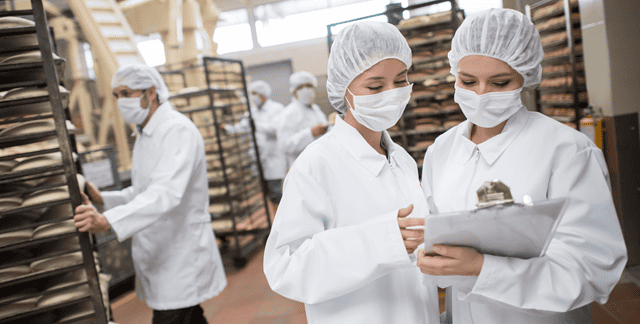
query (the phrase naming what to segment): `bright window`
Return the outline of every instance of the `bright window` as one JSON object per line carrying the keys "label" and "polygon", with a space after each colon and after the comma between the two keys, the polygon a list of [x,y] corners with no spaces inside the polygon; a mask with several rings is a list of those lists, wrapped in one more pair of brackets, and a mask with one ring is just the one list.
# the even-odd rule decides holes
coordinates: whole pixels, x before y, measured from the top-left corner
{"label": "bright window", "polygon": [[457,0],[458,6],[465,11],[465,15],[468,16],[481,11],[491,8],[502,8],[503,4],[502,5],[503,0]]}
{"label": "bright window", "polygon": [[162,65],[166,63],[166,58],[163,44],[158,34],[158,36],[151,39],[137,42],[137,46],[146,64],[152,67]]}
{"label": "bright window", "polygon": [[[327,25],[335,23],[381,13],[385,11],[389,0],[371,0],[367,1],[355,0],[288,0],[254,7],[255,24],[258,41],[260,45],[264,47],[323,37],[327,36]],[[346,24],[332,29],[332,33],[337,34]],[[380,16],[373,19],[387,22],[387,16]]]}
{"label": "bright window", "polygon": [[[401,3],[402,7],[408,7],[409,0],[286,0],[252,7],[255,22],[255,33],[260,46],[265,47],[318,38],[327,36],[327,25],[360,18],[385,12],[389,3]],[[212,39],[218,46],[217,54],[223,54],[233,52],[250,50],[254,48],[247,8],[222,12]],[[502,0],[457,0],[458,5],[469,15],[482,10],[494,7],[502,7]],[[408,19],[412,17],[441,12],[451,10],[450,3],[447,2],[415,10],[403,12],[403,18]],[[332,28],[331,32],[334,36],[350,24],[340,24]],[[377,21],[387,21],[385,14],[369,19]]]}
{"label": "bright window", "polygon": [[218,54],[222,54],[239,51],[249,50],[253,48],[253,43],[251,33],[251,29],[249,24],[248,13],[246,9],[238,9],[224,12],[220,14],[218,22],[213,37],[213,41],[218,45],[217,52]]}
{"label": "bright window", "polygon": [[[502,8],[502,0],[457,0],[458,7],[464,10],[466,16],[491,8]],[[407,16],[408,11],[403,12],[403,16],[406,20],[411,17],[415,17],[425,15],[448,11],[451,10],[451,4],[447,2],[442,3],[417,9],[411,11],[411,16]],[[402,7],[406,7],[404,3]]]}

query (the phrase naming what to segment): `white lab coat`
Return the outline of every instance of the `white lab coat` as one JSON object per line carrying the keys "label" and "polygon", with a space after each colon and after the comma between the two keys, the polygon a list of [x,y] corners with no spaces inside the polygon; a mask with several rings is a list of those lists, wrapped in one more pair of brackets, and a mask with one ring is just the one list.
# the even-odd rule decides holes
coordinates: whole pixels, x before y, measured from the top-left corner
{"label": "white lab coat", "polygon": [[[464,122],[440,136],[427,151],[424,161],[422,185],[432,213],[442,213],[474,209],[477,202],[476,191],[484,181],[498,179],[510,187],[514,201],[521,202],[524,195],[530,195],[534,202],[563,197],[571,198],[570,204],[544,257],[525,260],[521,259],[486,255],[479,277],[464,277],[453,285],[453,323],[563,323],[591,323],[590,302],[606,303],[609,294],[619,279],[627,260],[625,246],[610,191],[608,173],[602,153],[586,136],[541,114],[527,111],[524,107],[509,119],[502,133],[477,146],[468,139],[470,121]],[[444,282],[461,278],[439,277]]]}
{"label": "white lab coat", "polygon": [[173,110],[170,103],[165,102],[154,113],[135,141],[132,160],[132,186],[120,191],[102,192],[106,208],[104,215],[121,242],[132,236],[132,257],[134,262],[137,285],[136,294],[154,310],[178,309],[196,305],[219,294],[226,285],[225,273],[210,223],[207,175],[203,140],[195,125],[185,116]]}
{"label": "white lab coat", "polygon": [[322,136],[315,137],[312,135],[311,128],[319,123],[324,124],[328,123],[327,118],[318,105],[314,104],[310,107],[302,103],[294,97],[289,105],[285,109],[281,115],[280,122],[277,132],[277,139],[280,148],[285,155],[287,167],[291,167],[295,160],[307,146],[316,139]]}
{"label": "white lab coat", "polygon": [[[286,162],[284,154],[278,148],[276,135],[281,113],[285,107],[280,103],[267,99],[261,108],[251,107],[251,113],[256,129],[255,135],[260,157],[260,161],[262,166],[265,180],[276,180],[283,179],[286,173]],[[225,131],[230,134],[251,131],[248,115],[238,123],[234,125],[225,125]]]}
{"label": "white lab coat", "polygon": [[355,129],[338,117],[335,126],[330,133],[310,145],[298,158],[285,178],[284,194],[265,248],[264,271],[271,288],[276,292],[288,298],[305,303],[308,323],[381,323],[438,323],[437,287],[433,284],[431,289],[422,289],[419,283],[420,273],[415,264],[415,254],[407,255],[397,222],[398,210],[412,203],[415,207],[411,216],[424,216],[427,211],[426,201],[420,188],[415,161],[384,132],[389,148],[390,161],[375,151]]}

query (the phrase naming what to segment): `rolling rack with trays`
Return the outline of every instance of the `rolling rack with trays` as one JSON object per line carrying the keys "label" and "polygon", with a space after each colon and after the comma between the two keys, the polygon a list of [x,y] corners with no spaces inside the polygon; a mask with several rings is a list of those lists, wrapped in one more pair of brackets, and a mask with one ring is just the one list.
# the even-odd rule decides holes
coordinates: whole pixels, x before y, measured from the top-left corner
{"label": "rolling rack with trays", "polygon": [[[202,59],[184,63],[177,69],[165,65],[161,72],[171,90],[181,89],[169,98],[175,109],[190,118],[199,129],[204,139],[209,185],[211,224],[216,236],[220,241],[220,248],[223,255],[228,255],[233,259],[234,267],[241,268],[246,264],[248,255],[265,241],[270,231],[273,209],[267,199],[266,189],[255,139],[255,127],[249,108],[244,69],[241,61],[223,59],[211,57],[203,57]],[[219,130],[222,124],[236,124],[243,118],[249,118],[252,130],[248,133],[228,134]],[[204,79],[206,87],[188,87],[196,76]]]}
{"label": "rolling rack with trays", "polygon": [[586,77],[584,69],[583,49],[580,22],[580,15],[577,0],[544,0],[525,7],[527,15],[538,29],[545,54],[542,64],[542,80],[536,91],[536,106],[539,111],[573,128],[578,129],[584,108],[588,107],[588,99],[586,87]]}
{"label": "rolling rack with trays", "polygon": [[[0,324],[33,323],[108,323],[91,238],[88,234],[77,232],[73,220],[74,208],[81,204],[80,187],[74,160],[75,142],[72,128],[68,127],[68,92],[59,85],[57,73],[61,73],[64,61],[53,54],[52,42],[41,0],[31,0],[32,10],[0,11],[0,41],[3,45],[0,54],[0,172],[0,302]],[[35,23],[21,17],[32,16]]]}
{"label": "rolling rack with trays", "polygon": [[459,107],[453,100],[455,77],[451,75],[447,55],[451,47],[451,41],[456,30],[464,18],[464,13],[459,9],[455,0],[434,0],[405,7],[388,7],[387,12],[339,23],[328,25],[328,39],[331,44],[332,35],[331,31],[332,27],[342,24],[383,15],[390,17],[399,17],[402,12],[408,10],[421,10],[433,8],[439,8],[434,6],[449,3],[450,5],[447,11],[413,17],[406,20],[400,20],[396,25],[399,30],[405,37],[412,50],[412,65],[408,72],[408,81],[414,85],[410,101],[398,123],[387,131],[393,140],[404,148],[416,160],[420,172],[422,167],[422,160],[427,149],[433,142],[437,136],[466,119]]}

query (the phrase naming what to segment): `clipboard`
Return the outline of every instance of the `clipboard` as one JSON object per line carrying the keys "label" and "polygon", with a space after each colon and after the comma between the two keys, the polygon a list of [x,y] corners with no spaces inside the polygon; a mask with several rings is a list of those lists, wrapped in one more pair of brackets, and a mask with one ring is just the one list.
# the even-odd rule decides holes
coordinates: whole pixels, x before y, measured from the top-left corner
{"label": "clipboard", "polygon": [[532,205],[516,204],[497,205],[468,211],[442,214],[428,215],[425,219],[425,250],[426,254],[433,253],[432,244],[443,244],[475,247],[480,253],[526,259],[543,256],[568,205],[569,198],[561,198],[536,203]]}

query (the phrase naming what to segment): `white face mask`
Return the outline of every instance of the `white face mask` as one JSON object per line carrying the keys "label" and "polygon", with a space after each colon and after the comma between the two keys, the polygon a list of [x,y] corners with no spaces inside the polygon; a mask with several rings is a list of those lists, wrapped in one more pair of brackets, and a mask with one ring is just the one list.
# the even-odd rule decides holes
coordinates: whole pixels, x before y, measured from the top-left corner
{"label": "white face mask", "polygon": [[454,101],[459,104],[464,115],[470,122],[478,126],[486,128],[491,128],[496,126],[506,120],[514,114],[523,106],[520,95],[522,88],[511,91],[499,92],[492,92],[481,95],[477,95],[474,91],[460,88],[456,82],[455,87]]}
{"label": "white face mask", "polygon": [[261,98],[259,95],[252,94],[249,98],[252,104],[256,106],[257,107],[261,107],[262,103]]}
{"label": "white face mask", "polygon": [[311,106],[315,99],[316,94],[314,89],[308,87],[304,87],[296,92],[296,96],[299,101],[308,106]]}
{"label": "white face mask", "polygon": [[141,107],[141,102],[144,95],[140,97],[128,98],[119,98],[117,101],[119,109],[122,115],[124,120],[132,124],[139,125],[143,123],[149,114],[150,110],[151,103],[149,100],[149,104],[146,109]]}
{"label": "white face mask", "polygon": [[412,90],[413,84],[407,86],[394,89],[371,95],[362,95],[354,96],[347,87],[347,91],[352,94],[353,98],[354,108],[350,107],[349,101],[345,99],[347,103],[352,110],[352,114],[359,123],[371,130],[379,132],[387,129],[393,126],[397,123],[404,111],[409,101]]}

